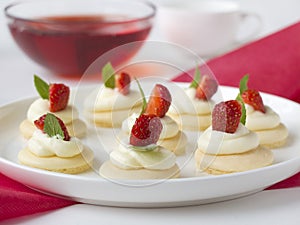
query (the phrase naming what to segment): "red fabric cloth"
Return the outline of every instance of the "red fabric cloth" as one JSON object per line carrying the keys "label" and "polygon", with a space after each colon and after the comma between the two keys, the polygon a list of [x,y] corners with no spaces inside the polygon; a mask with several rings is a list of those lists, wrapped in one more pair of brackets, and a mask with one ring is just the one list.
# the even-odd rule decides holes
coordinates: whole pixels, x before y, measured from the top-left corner
{"label": "red fabric cloth", "polygon": [[[249,44],[241,48],[222,56],[216,58],[206,63],[208,65],[222,85],[237,86],[240,79],[244,74],[249,73],[251,77],[249,83],[250,87],[278,95],[300,102],[300,82],[298,78],[300,75],[300,23],[296,24],[274,34]],[[33,190],[19,183],[8,178],[0,173],[0,220],[51,210],[74,204],[75,202],[70,201],[46,195]],[[284,188],[300,186],[300,173],[288,179],[272,186],[268,189]],[[176,81],[191,81],[191,77],[186,74],[182,74],[174,79]]]}
{"label": "red fabric cloth", "polygon": [[37,192],[7,177],[0,173],[0,221],[3,220],[36,213],[59,208],[75,204],[75,202],[63,199],[58,198]]}
{"label": "red fabric cloth", "polygon": [[[284,97],[300,103],[300,22],[299,22],[280,31],[261,39],[246,45],[238,49],[226,54],[213,59],[205,63],[214,74],[221,85],[238,86],[240,78],[247,73],[250,74],[249,87]],[[300,173],[299,173],[291,177],[268,188],[269,189],[275,189],[296,187],[300,187]],[[190,75],[194,73],[193,68],[192,70],[180,75],[173,79],[174,81],[181,82],[189,82],[193,79]],[[203,74],[207,68],[206,66],[199,68]]]}
{"label": "red fabric cloth", "polygon": [[277,183],[273,185],[266,189],[269,190],[276,189],[280,189],[296,187],[300,187],[300,172],[291,177],[287,179]]}

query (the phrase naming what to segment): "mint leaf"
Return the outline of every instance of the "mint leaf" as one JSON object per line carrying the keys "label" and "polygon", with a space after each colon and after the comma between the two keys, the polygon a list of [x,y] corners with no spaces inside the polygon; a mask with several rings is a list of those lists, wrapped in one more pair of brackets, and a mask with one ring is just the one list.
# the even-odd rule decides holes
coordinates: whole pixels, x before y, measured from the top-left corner
{"label": "mint leaf", "polygon": [[239,86],[239,93],[236,98],[236,100],[240,102],[242,106],[242,115],[240,119],[240,121],[244,126],[246,122],[246,110],[245,105],[241,96],[245,90],[246,91],[248,89],[247,82],[248,84],[249,75],[247,74],[241,78]]}
{"label": "mint leaf", "polygon": [[34,75],[34,81],[35,87],[37,91],[42,99],[49,99],[49,84],[47,83],[39,77],[36,75]]}
{"label": "mint leaf", "polygon": [[143,114],[145,111],[147,106],[147,102],[145,96],[145,95],[141,86],[138,80],[136,79],[138,78],[134,78],[136,81],[138,85],[138,87],[142,97],[142,110],[140,114]]}
{"label": "mint leaf", "polygon": [[58,120],[55,115],[51,114],[52,113],[47,113],[47,114],[44,121],[44,129],[43,129],[45,133],[49,135],[51,137],[55,136],[59,136],[59,138],[63,139],[65,138],[64,133],[60,125]]}
{"label": "mint leaf", "polygon": [[240,81],[239,89],[240,93],[241,94],[248,89],[247,83],[248,83],[249,76],[247,73]]}
{"label": "mint leaf", "polygon": [[240,121],[244,126],[246,122],[246,110],[244,102],[242,102],[242,115],[240,119]]}
{"label": "mint leaf", "polygon": [[195,88],[195,90],[198,86],[200,81],[201,75],[200,71],[198,67],[197,65],[195,69],[193,81],[191,83],[189,87],[191,88]]}
{"label": "mint leaf", "polygon": [[105,87],[113,89],[115,88],[115,73],[114,69],[109,61],[102,69],[102,77]]}
{"label": "mint leaf", "polygon": [[239,93],[236,98],[236,100],[240,102],[242,106],[242,115],[240,119],[240,121],[244,126],[246,122],[246,110],[245,105],[243,101],[240,93]]}

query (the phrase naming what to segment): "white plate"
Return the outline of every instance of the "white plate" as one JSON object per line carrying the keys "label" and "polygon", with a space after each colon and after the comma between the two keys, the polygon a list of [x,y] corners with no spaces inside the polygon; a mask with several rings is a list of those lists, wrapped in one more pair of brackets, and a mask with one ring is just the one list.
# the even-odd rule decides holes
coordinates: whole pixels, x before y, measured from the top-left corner
{"label": "white plate", "polygon": [[[178,158],[178,163],[182,169],[183,178],[159,181],[142,180],[117,182],[103,179],[94,171],[87,172],[79,175],[68,175],[36,169],[18,164],[17,159],[18,152],[27,144],[21,136],[18,129],[19,124],[25,117],[27,110],[33,99],[27,99],[15,102],[0,108],[0,171],[7,176],[39,191],[81,202],[103,205],[133,207],[155,207],[180,206],[213,202],[235,198],[259,191],[300,171],[300,118],[300,105],[286,99],[267,94],[262,94],[264,102],[280,114],[282,121],[288,128],[290,133],[287,144],[284,148],[273,151],[275,155],[275,163],[271,166],[245,172],[214,176],[196,175],[193,158],[193,153],[198,133],[188,133],[189,139],[188,151],[186,155]],[[105,129],[94,130],[90,126],[88,138],[83,141],[96,152],[96,165],[106,160],[109,152],[114,145],[111,137],[117,130]],[[76,98],[77,108],[82,109],[83,100],[93,87],[80,88]],[[225,99],[231,99],[235,97],[238,89],[227,87],[221,87],[221,92]],[[147,92],[153,86],[148,83],[142,83]],[[96,141],[101,136],[102,142]],[[168,84],[178,87],[177,84]]]}

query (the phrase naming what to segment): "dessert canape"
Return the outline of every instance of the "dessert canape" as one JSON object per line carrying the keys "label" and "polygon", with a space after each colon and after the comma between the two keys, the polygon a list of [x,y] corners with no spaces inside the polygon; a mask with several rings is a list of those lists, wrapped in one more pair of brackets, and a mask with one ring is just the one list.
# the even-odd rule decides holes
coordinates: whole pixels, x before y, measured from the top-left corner
{"label": "dessert canape", "polygon": [[27,112],[27,117],[20,125],[20,130],[23,136],[27,139],[31,137],[36,129],[34,122],[36,120],[48,112],[52,113],[58,117],[63,121],[67,128],[67,129],[71,136],[82,137],[86,134],[86,126],[84,122],[79,119],[79,114],[77,110],[74,106],[68,104],[69,99],[70,91],[69,87],[65,85],[60,83],[56,83],[48,84],[36,75],[34,77],[34,82],[36,89],[39,93],[40,97],[31,104]]}
{"label": "dessert canape", "polygon": [[271,151],[260,146],[258,136],[253,132],[247,129],[241,122],[244,122],[244,117],[242,117],[242,104],[236,100],[229,100],[231,101],[222,102],[216,105],[215,106],[212,113],[212,126],[206,129],[202,135],[198,138],[198,148],[195,153],[196,166],[198,170],[204,171],[211,174],[222,174],[245,171],[270,165],[273,161],[273,155]]}
{"label": "dessert canape", "polygon": [[[186,146],[187,142],[187,138],[185,134],[180,130],[178,125],[175,120],[165,114],[168,112],[172,99],[171,95],[168,89],[164,86],[160,84],[156,84],[152,91],[152,92],[147,105],[146,99],[144,102],[145,106],[145,114],[151,114],[155,115],[160,118],[163,128],[158,141],[159,145],[173,152],[177,155],[180,155],[185,153]],[[138,113],[134,113],[125,120],[122,125],[122,130],[127,134],[129,134],[134,124],[137,117],[139,117]],[[140,87],[142,95],[144,95],[141,89]]]}
{"label": "dessert canape", "polygon": [[19,152],[18,157],[20,163],[32,167],[52,171],[71,174],[80,173],[89,169],[92,163],[94,156],[92,151],[87,147],[82,144],[80,140],[75,137],[70,137],[66,127],[62,120],[57,117],[54,114],[48,113],[39,118],[34,123],[37,128],[28,142],[27,146]]}
{"label": "dessert canape", "polygon": [[118,149],[113,150],[110,154],[110,160],[103,163],[100,169],[100,175],[106,178],[117,179],[166,179],[179,177],[180,171],[176,163],[176,158],[175,154],[161,146],[156,144],[163,128],[160,118],[152,114],[142,114],[136,119],[132,128],[129,140],[124,143],[120,142]]}
{"label": "dessert canape", "polygon": [[277,148],[283,146],[286,142],[288,135],[288,131],[286,127],[282,124],[280,120],[280,116],[274,111],[273,111],[271,107],[264,105],[262,98],[257,90],[252,89],[248,89],[247,84],[248,78],[248,74],[241,79],[241,83],[244,83],[241,92],[241,97],[246,107],[247,120],[246,121],[246,127],[250,130],[254,131],[258,135],[259,139],[261,145],[267,148]]}
{"label": "dessert canape", "polygon": [[190,99],[193,106],[193,109],[184,106],[186,105],[179,102],[172,105],[168,113],[168,115],[174,119],[180,126],[184,130],[193,130],[191,131],[199,130],[203,130],[211,125],[211,110],[213,107],[214,103],[211,99],[218,89],[218,85],[216,81],[213,77],[206,75],[201,76],[198,66],[195,71],[194,79],[188,88],[184,90],[189,99]]}
{"label": "dessert canape", "polygon": [[85,102],[85,115],[88,120],[98,126],[103,127],[121,127],[122,121],[130,115],[131,113],[139,111],[140,106],[141,104],[140,99],[140,95],[138,91],[130,89],[130,85],[131,79],[127,73],[123,72],[116,74],[113,68],[109,62],[102,68],[102,78],[104,82],[104,86],[97,89],[90,94],[87,98]]}

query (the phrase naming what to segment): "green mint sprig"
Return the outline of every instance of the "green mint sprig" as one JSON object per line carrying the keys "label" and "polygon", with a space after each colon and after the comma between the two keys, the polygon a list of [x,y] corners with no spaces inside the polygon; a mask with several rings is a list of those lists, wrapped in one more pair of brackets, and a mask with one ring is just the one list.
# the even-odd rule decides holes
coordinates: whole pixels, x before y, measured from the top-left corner
{"label": "green mint sprig", "polygon": [[34,84],[37,91],[42,99],[49,99],[49,84],[47,83],[39,77],[36,75],[34,75]]}
{"label": "green mint sprig", "polygon": [[63,140],[65,137],[64,133],[60,125],[58,120],[55,115],[51,114],[52,113],[47,113],[47,114],[44,121],[44,129],[43,129],[45,133],[49,135],[51,137],[57,136],[61,139]]}
{"label": "green mint sprig", "polygon": [[198,66],[197,65],[195,69],[193,81],[191,83],[189,87],[191,88],[195,88],[195,90],[198,86],[201,78],[201,74]]}
{"label": "green mint sprig", "polygon": [[244,75],[240,81],[239,89],[241,96],[242,94],[242,93],[248,89],[248,85],[246,84],[248,84],[249,76],[247,73],[246,75]]}
{"label": "green mint sprig", "polygon": [[113,89],[115,88],[115,73],[114,69],[109,61],[102,69],[102,77],[105,87]]}
{"label": "green mint sprig", "polygon": [[244,75],[240,81],[239,88],[239,93],[236,98],[236,100],[240,102],[242,106],[242,115],[240,121],[244,126],[246,122],[246,109],[245,105],[241,96],[242,96],[242,93],[248,89],[247,83],[248,83],[249,76],[247,73],[245,76]]}
{"label": "green mint sprig", "polygon": [[147,105],[147,101],[143,90],[138,80],[136,79],[138,78],[134,78],[138,85],[138,87],[142,97],[142,109],[140,115],[144,113],[146,109]]}

